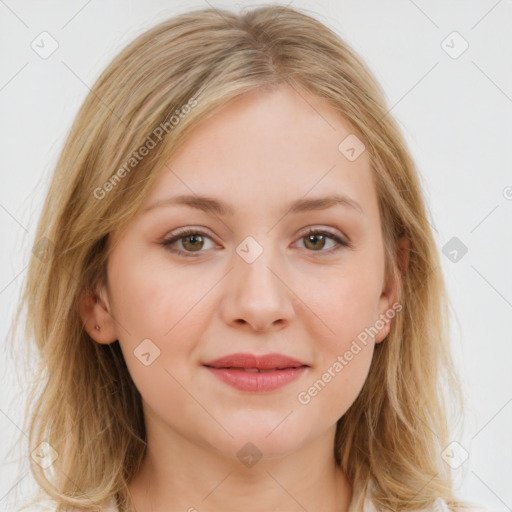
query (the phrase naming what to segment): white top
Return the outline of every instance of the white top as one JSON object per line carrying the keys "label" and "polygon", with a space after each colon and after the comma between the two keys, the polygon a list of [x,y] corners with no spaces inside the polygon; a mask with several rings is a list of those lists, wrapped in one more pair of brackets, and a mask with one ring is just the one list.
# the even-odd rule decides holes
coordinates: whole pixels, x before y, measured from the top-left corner
{"label": "white top", "polygon": [[[442,498],[437,498],[431,507],[424,509],[417,509],[417,512],[453,512]],[[358,505],[362,498],[359,485],[356,483],[353,488],[353,496],[347,512],[355,512]],[[369,490],[364,497],[364,503],[363,512],[379,512],[374,505],[369,496]],[[489,512],[489,510],[474,503],[474,506],[470,508],[465,508],[463,512]],[[103,509],[103,512],[119,512],[117,507],[114,502],[113,504]]]}
{"label": "white top", "polygon": [[[348,512],[355,512],[359,506],[360,501],[364,500],[363,512],[379,512],[370,498],[370,491],[373,485],[371,481],[369,487],[363,498],[361,485],[358,481],[353,484],[353,494],[351,502],[349,506]],[[416,509],[416,512],[457,512],[459,509],[450,509],[444,499],[438,497],[429,508]],[[489,512],[489,510],[477,504],[471,503],[472,507],[464,508],[462,512]],[[113,512],[118,512],[114,510]]]}

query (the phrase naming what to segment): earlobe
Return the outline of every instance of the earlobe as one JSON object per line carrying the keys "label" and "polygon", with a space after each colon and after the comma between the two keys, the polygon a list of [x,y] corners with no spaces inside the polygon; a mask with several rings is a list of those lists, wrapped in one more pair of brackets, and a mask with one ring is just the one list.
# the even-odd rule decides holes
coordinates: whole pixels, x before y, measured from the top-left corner
{"label": "earlobe", "polygon": [[84,324],[84,328],[92,339],[101,344],[109,344],[117,340],[117,336],[115,330],[115,326],[108,303],[108,299],[103,291],[96,292],[92,290],[87,290],[82,293],[80,300],[79,308],[80,316]]}
{"label": "earlobe", "polygon": [[398,304],[399,296],[399,291],[406,276],[409,261],[410,245],[410,240],[406,234],[398,239],[396,245],[396,267],[399,272],[393,272],[381,296],[381,303],[384,309],[380,311],[380,318],[376,321],[384,324],[375,337],[375,343],[380,343],[386,338],[391,330],[395,315],[402,307]]}
{"label": "earlobe", "polygon": [[[396,312],[395,308],[396,302],[394,299],[396,296],[395,292],[388,296],[384,291],[381,297],[381,301],[384,305],[380,311],[379,316],[375,323],[375,326],[378,330],[373,341],[377,344],[385,340],[391,329]],[[396,285],[393,286],[393,291],[396,290]]]}
{"label": "earlobe", "polygon": [[391,330],[392,320],[391,320],[386,319],[382,321],[386,323],[385,324],[379,331],[376,335],[374,340],[375,344],[378,344],[385,340]]}

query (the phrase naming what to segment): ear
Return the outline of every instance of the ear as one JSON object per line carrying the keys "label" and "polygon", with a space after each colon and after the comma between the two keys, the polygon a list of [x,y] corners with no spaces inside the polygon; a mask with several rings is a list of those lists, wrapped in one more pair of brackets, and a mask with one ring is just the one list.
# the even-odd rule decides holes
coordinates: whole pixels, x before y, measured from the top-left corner
{"label": "ear", "polygon": [[379,301],[379,318],[384,325],[375,336],[375,343],[379,343],[387,337],[390,331],[396,311],[401,310],[401,305],[398,305],[399,292],[402,282],[406,275],[409,261],[410,245],[410,240],[406,234],[398,239],[396,245],[395,259],[398,272],[391,269],[387,277],[386,282]]}
{"label": "ear", "polygon": [[101,344],[110,344],[117,340],[114,321],[110,311],[108,296],[105,287],[100,287],[96,290],[87,290],[82,293],[79,304],[79,312],[86,331],[92,339]]}

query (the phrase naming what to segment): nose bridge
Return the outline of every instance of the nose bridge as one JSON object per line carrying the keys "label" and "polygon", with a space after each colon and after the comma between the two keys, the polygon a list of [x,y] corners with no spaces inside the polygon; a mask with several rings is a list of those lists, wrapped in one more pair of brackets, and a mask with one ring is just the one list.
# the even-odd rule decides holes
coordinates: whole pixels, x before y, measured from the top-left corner
{"label": "nose bridge", "polygon": [[[252,292],[260,290],[267,294],[282,293],[282,286],[274,273],[278,269],[282,267],[279,257],[279,252],[276,247],[272,245],[272,237],[260,235],[258,241],[255,237],[251,236],[246,237],[236,248],[237,256],[235,262],[235,270],[244,288]],[[266,299],[272,298],[268,294]]]}
{"label": "nose bridge", "polygon": [[227,321],[236,322],[245,321],[258,330],[268,327],[275,323],[281,323],[291,317],[293,310],[289,295],[289,291],[280,278],[284,264],[280,257],[280,251],[271,242],[272,237],[260,235],[258,240],[252,236],[246,237],[236,248],[233,268],[230,274],[231,284],[228,288],[230,296],[226,297],[227,301],[224,313],[228,315]]}

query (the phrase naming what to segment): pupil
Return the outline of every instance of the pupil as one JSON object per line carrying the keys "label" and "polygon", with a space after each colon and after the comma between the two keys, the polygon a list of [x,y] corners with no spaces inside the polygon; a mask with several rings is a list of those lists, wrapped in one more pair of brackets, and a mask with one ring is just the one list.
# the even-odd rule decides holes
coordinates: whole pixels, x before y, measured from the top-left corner
{"label": "pupil", "polygon": [[192,248],[195,247],[200,247],[200,244],[196,243],[197,242],[201,240],[198,240],[202,237],[194,235],[190,235],[185,238],[185,241],[189,242],[192,241]]}
{"label": "pupil", "polygon": [[[318,239],[322,238],[323,240],[324,235],[309,235],[308,238],[309,241],[314,243],[312,244],[315,245],[315,238],[318,242]],[[318,248],[318,243],[317,246]]]}

